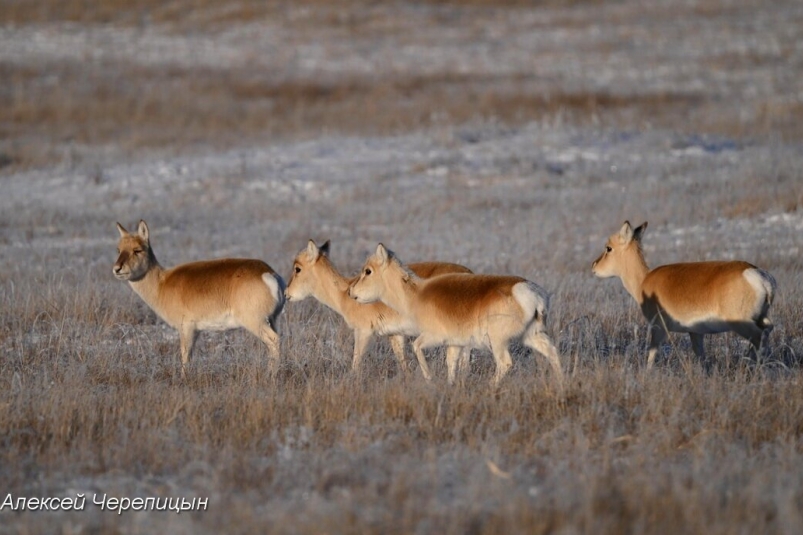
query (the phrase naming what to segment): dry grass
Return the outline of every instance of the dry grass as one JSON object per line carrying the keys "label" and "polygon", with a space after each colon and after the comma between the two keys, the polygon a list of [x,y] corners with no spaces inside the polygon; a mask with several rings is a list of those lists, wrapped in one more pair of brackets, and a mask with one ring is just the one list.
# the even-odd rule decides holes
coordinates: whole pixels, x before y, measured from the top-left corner
{"label": "dry grass", "polygon": [[[20,323],[30,328],[4,328],[6,356],[0,369],[3,442],[2,457],[4,492],[38,495],[83,488],[75,477],[101,477],[112,472],[130,474],[141,486],[123,487],[126,492],[210,495],[210,513],[193,515],[194,529],[244,525],[254,520],[236,507],[247,496],[271,500],[295,488],[309,496],[294,510],[265,513],[276,532],[317,533],[324,524],[333,532],[404,533],[420,530],[445,533],[552,532],[559,530],[600,533],[644,532],[731,533],[735,526],[751,532],[778,533],[800,528],[803,488],[795,470],[802,458],[803,402],[799,392],[799,370],[786,371],[742,365],[723,366],[711,376],[683,358],[648,375],[621,356],[584,351],[562,403],[544,371],[525,359],[497,393],[486,384],[490,374],[483,362],[462,388],[426,384],[418,377],[395,377],[389,354],[371,362],[363,377],[351,377],[343,363],[330,364],[315,346],[285,340],[287,363],[277,379],[269,379],[260,350],[245,337],[233,336],[229,346],[197,361],[186,382],[179,381],[174,362],[175,343],[164,345],[143,334],[154,328],[129,327],[117,308],[98,307],[98,289],[86,286],[83,300],[64,290],[52,313],[30,317],[48,303],[27,302]],[[8,520],[52,527],[57,520],[27,515]],[[108,518],[87,516],[88,526],[108,527]],[[4,309],[16,312],[22,303],[5,299]],[[306,327],[331,336],[325,323]],[[178,475],[183,485],[157,485]],[[93,349],[112,341],[114,351]],[[45,476],[44,484],[31,480],[31,474]],[[204,477],[186,477],[193,469]]]}
{"label": "dry grass", "polygon": [[[533,6],[519,0],[404,3],[312,0],[304,5],[270,2],[44,0],[0,2],[0,24],[69,32],[110,27],[214,38],[245,23],[284,23],[298,43],[343,46],[342,60],[360,59],[381,37],[412,45],[423,34],[440,52],[475,42],[516,51],[490,22],[533,20],[510,39],[525,51],[540,50],[530,70],[389,69],[380,73],[321,73],[237,66],[147,63],[134,57],[80,61],[6,59],[0,69],[0,165],[3,169],[0,233],[0,498],[86,495],[209,497],[209,512],[104,514],[90,503],[83,513],[0,512],[0,533],[634,533],[797,533],[803,531],[803,395],[799,233],[803,190],[802,137],[793,34],[772,35],[782,46],[762,48],[764,34],[743,29],[788,5],[755,11],[750,2],[699,2],[686,7],[551,0]],[[345,271],[353,271],[380,239],[407,260],[455,260],[480,271],[527,275],[553,292],[549,325],[571,377],[561,398],[545,363],[516,347],[514,369],[497,392],[488,386],[493,370],[491,355],[475,352],[470,376],[459,387],[447,388],[442,350],[431,354],[435,383],[399,374],[386,341],[374,345],[361,377],[350,373],[351,334],[338,317],[314,303],[290,303],[281,323],[284,362],[277,377],[269,377],[263,345],[245,332],[202,335],[186,381],[178,373],[178,337],[108,272],[114,259],[115,220],[129,224],[142,216],[151,223],[157,256],[167,265],[214,256],[260,256],[285,275],[294,252],[309,238],[333,240],[333,259]],[[720,362],[710,376],[693,360],[688,337],[673,336],[656,370],[645,372],[646,326],[619,282],[592,280],[588,267],[608,235],[625,219],[651,221],[646,248],[651,265],[691,259],[742,257],[771,271],[779,281],[770,358],[757,362],[747,358],[746,342],[728,334],[707,339],[707,351]],[[614,75],[648,68],[673,73],[717,72],[690,90],[686,79],[615,87],[594,82],[598,65],[582,61],[589,53]],[[654,47],[691,22],[725,36],[722,48],[691,57]],[[554,42],[528,45],[529,36],[554,29]]]}
{"label": "dry grass", "polygon": [[[187,380],[179,378],[176,334],[163,326],[125,286],[108,279],[108,265],[43,277],[3,275],[0,291],[0,343],[5,358],[0,362],[1,491],[18,497],[106,493],[116,496],[209,496],[208,513],[149,513],[147,522],[129,512],[119,517],[90,506],[82,513],[0,513],[6,530],[56,531],[70,525],[76,532],[146,532],[160,526],[185,532],[255,531],[267,525],[276,533],[360,532],[365,533],[496,533],[501,532],[566,533],[672,533],[793,532],[802,528],[803,482],[796,467],[803,459],[803,397],[799,396],[803,331],[792,319],[803,298],[799,285],[790,285],[800,264],[767,260],[785,289],[772,315],[784,327],[772,335],[776,353],[761,364],[745,359],[745,342],[732,336],[711,337],[708,349],[720,362],[710,376],[693,360],[687,339],[675,336],[660,366],[650,373],[643,370],[645,330],[635,307],[615,303],[589,310],[586,300],[606,289],[619,296],[621,287],[573,276],[580,266],[565,266],[566,277],[553,296],[554,312],[550,324],[571,374],[563,399],[558,393],[545,363],[518,349],[514,369],[498,391],[490,388],[491,356],[475,353],[470,376],[459,386],[447,389],[442,353],[433,353],[435,382],[429,385],[417,374],[399,376],[386,342],[375,347],[361,377],[349,372],[350,334],[340,320],[313,303],[290,304],[282,321],[284,364],[276,377],[269,377],[263,346],[242,332],[202,336]],[[101,257],[106,248],[81,253]]]}

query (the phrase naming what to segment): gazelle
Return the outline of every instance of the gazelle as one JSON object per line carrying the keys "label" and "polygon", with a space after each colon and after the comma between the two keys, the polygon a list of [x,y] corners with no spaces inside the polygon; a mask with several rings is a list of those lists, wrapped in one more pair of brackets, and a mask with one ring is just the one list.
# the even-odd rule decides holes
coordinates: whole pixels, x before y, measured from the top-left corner
{"label": "gazelle", "polygon": [[646,222],[634,230],[627,220],[618,232],[610,236],[600,257],[593,262],[592,270],[598,278],[619,277],[628,293],[636,300],[651,327],[647,367],[652,368],[660,344],[667,338],[668,331],[689,333],[694,353],[705,363],[703,335],[733,331],[749,340],[758,353],[763,337],[771,332],[773,326],[767,315],[776,287],[776,281],[769,273],[743,261],[712,261],[664,265],[650,270],[645,262],[641,247],[641,240],[647,227]]}
{"label": "gazelle", "polygon": [[513,338],[522,337],[525,345],[539,352],[548,359],[558,379],[562,384],[563,372],[557,350],[544,330],[548,301],[546,292],[536,284],[520,277],[510,276],[466,274],[447,274],[424,280],[403,266],[393,253],[379,243],[374,254],[368,258],[359,277],[349,288],[350,295],[359,302],[366,303],[380,300],[414,322],[421,333],[412,345],[426,379],[432,379],[422,350],[433,346],[447,345],[448,382],[453,383],[461,348],[486,347],[492,350],[496,366],[493,383],[497,385],[513,365],[508,345]]}
{"label": "gazelle", "polygon": [[264,342],[275,365],[279,360],[279,339],[275,324],[284,304],[284,281],[270,266],[261,260],[229,258],[188,263],[166,270],[159,264],[150,245],[148,225],[141,219],[136,234],[131,234],[117,222],[119,234],[118,258],[113,267],[114,276],[119,280],[128,281],[131,287],[160,318],[179,331],[182,369],[182,376],[189,361],[197,333],[204,330],[217,331],[238,328],[245,328]]}
{"label": "gazelle", "polygon": [[[388,335],[395,355],[401,369],[406,371],[407,365],[404,355],[404,336],[418,335],[414,324],[409,320],[401,317],[396,311],[381,303],[359,304],[348,296],[348,287],[354,279],[342,276],[333,265],[329,257],[329,240],[319,247],[313,240],[309,240],[307,246],[298,253],[294,260],[292,274],[284,294],[288,301],[299,301],[311,296],[339,314],[354,331],[354,343],[352,369],[359,370],[367,346],[374,335]],[[426,262],[409,265],[410,269],[423,279],[446,273],[471,273],[470,269],[458,264],[439,262]],[[468,352],[462,357],[467,360]]]}

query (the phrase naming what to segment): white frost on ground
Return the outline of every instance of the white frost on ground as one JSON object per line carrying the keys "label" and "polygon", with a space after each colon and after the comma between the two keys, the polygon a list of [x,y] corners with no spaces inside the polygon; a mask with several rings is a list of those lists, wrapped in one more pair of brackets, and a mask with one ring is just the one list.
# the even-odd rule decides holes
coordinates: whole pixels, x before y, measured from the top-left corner
{"label": "white frost on ground", "polygon": [[[668,132],[631,133],[581,130],[534,124],[516,129],[484,124],[385,138],[325,138],[309,141],[107,166],[101,170],[80,168],[26,172],[5,177],[0,209],[9,223],[0,230],[0,249],[97,247],[114,240],[113,221],[130,224],[140,217],[150,218],[159,235],[178,225],[178,231],[222,232],[213,217],[234,226],[245,225],[243,237],[229,236],[247,250],[252,233],[269,225],[271,236],[280,238],[302,231],[318,237],[324,231],[362,251],[373,241],[393,239],[398,251],[415,255],[434,254],[448,242],[441,255],[470,256],[476,242],[486,255],[508,255],[511,247],[502,229],[525,226],[529,246],[544,247],[561,234],[577,236],[556,245],[570,257],[591,254],[622,219],[651,219],[647,251],[657,249],[683,256],[683,245],[705,250],[704,256],[753,255],[750,250],[774,246],[781,255],[793,255],[798,248],[802,214],[773,212],[749,217],[734,215],[727,194],[753,182],[754,176],[769,175],[780,167],[793,174],[799,155],[795,146],[749,145],[682,139]],[[94,216],[71,231],[47,213],[79,222],[86,213]],[[233,250],[223,234],[212,254]],[[693,158],[673,148],[679,144],[701,151]],[[287,254],[294,253],[299,244],[279,246]],[[547,220],[572,224],[564,229]],[[104,219],[109,222],[102,228],[92,227]]]}

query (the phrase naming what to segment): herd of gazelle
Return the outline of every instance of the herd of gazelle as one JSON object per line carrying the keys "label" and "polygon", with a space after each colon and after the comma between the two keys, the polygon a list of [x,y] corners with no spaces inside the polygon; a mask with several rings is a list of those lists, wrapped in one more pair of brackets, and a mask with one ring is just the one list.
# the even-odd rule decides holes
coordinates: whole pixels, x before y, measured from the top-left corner
{"label": "herd of gazelle", "polygon": [[[270,266],[261,260],[232,258],[187,263],[166,270],[158,262],[151,247],[148,225],[141,220],[134,235],[117,223],[120,236],[113,272],[117,279],[128,281],[132,288],[165,322],[179,331],[183,375],[198,332],[245,328],[264,342],[274,365],[279,362],[280,349],[275,323],[287,300],[299,301],[312,296],[342,316],[354,333],[353,369],[358,370],[367,346],[373,335],[388,336],[401,370],[407,369],[404,353],[404,336],[416,336],[412,346],[425,379],[433,377],[422,350],[445,345],[449,384],[468,368],[470,348],[490,348],[496,365],[492,382],[497,385],[513,366],[508,344],[517,338],[547,359],[559,383],[564,379],[559,353],[546,331],[548,295],[538,284],[516,276],[474,274],[470,269],[454,263],[428,262],[405,265],[381,243],[355,278],[341,275],[329,260],[329,243],[318,246],[311,240],[295,257],[289,286]],[[591,265],[597,277],[618,277],[639,305],[651,328],[647,366],[652,367],[658,350],[669,331],[689,333],[694,353],[704,361],[703,335],[732,331],[748,339],[758,353],[773,327],[767,316],[777,283],[769,273],[743,261],[716,261],[670,264],[649,270],[640,247],[647,222],[634,229],[627,222],[607,240],[603,254]]]}

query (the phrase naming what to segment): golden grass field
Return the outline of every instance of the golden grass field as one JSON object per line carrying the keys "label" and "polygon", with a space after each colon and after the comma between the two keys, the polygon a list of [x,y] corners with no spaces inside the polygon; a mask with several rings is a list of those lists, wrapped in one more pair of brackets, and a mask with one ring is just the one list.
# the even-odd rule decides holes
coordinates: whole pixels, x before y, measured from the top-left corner
{"label": "golden grass field", "polygon": [[[803,165],[802,8],[795,2],[703,1],[672,8],[662,2],[382,2],[40,1],[0,1],[0,424],[0,498],[87,496],[84,511],[0,511],[0,533],[561,533],[791,533],[803,531],[803,321]],[[350,372],[352,336],[339,317],[316,302],[288,303],[280,322],[283,361],[276,376],[269,376],[265,348],[244,331],[200,335],[186,379],[179,374],[178,334],[160,321],[124,283],[113,280],[117,221],[131,229],[141,217],[149,222],[155,254],[164,266],[213,257],[259,257],[289,279],[292,258],[309,240],[332,240],[332,261],[352,274],[381,240],[406,261],[442,260],[462,263],[479,273],[511,273],[536,281],[552,294],[548,329],[561,353],[568,379],[562,396],[544,360],[515,346],[514,367],[498,389],[491,388],[492,356],[474,350],[469,377],[448,388],[442,350],[430,352],[434,382],[423,381],[409,352],[412,374],[399,374],[387,340],[372,345],[360,374]],[[650,223],[643,245],[651,266],[683,260],[742,258],[772,272],[778,282],[768,357],[749,359],[747,342],[731,334],[706,337],[706,351],[718,361],[710,375],[693,356],[687,336],[671,335],[654,370],[645,370],[647,325],[619,281],[593,279],[591,263],[623,220]],[[90,502],[95,494],[119,497],[209,497],[207,511],[102,511]]]}

